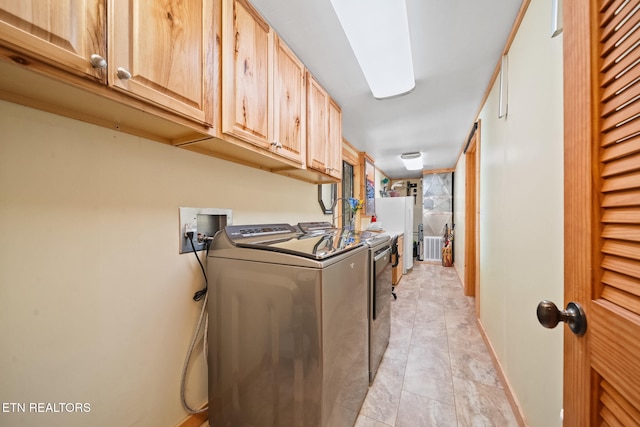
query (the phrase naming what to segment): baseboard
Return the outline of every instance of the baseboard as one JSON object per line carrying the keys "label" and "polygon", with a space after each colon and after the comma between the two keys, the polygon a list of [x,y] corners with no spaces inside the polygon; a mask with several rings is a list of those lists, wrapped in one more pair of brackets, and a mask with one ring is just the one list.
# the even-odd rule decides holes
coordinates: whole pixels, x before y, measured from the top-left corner
{"label": "baseboard", "polygon": [[200,413],[190,415],[180,422],[176,427],[200,427],[204,422],[208,421],[208,409],[207,411]]}
{"label": "baseboard", "polygon": [[453,266],[453,268],[456,273],[457,276],[461,283],[464,289],[464,281],[461,275],[460,276],[460,272],[458,269],[458,263],[457,265],[454,261]]}
{"label": "baseboard", "polygon": [[512,388],[496,355],[495,350],[491,343],[480,319],[476,317],[476,322],[482,337],[487,347],[500,380],[502,383],[504,391],[512,409],[519,427],[528,427],[523,411],[516,398]]}
{"label": "baseboard", "polygon": [[426,260],[418,261],[419,260],[414,260],[414,264],[418,264],[435,265],[441,265],[443,264],[439,261]]}

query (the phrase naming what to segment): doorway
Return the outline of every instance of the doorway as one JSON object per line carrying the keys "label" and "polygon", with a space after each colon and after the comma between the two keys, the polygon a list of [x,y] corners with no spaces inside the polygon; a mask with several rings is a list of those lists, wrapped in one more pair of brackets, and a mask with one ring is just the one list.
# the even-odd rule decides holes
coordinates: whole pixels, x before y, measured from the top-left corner
{"label": "doorway", "polygon": [[[342,161],[342,172],[341,197],[348,199],[354,197],[354,166],[346,161]],[[349,203],[341,203],[342,208],[341,218],[349,218],[351,214],[351,209]]]}
{"label": "doorway", "polygon": [[464,277],[464,295],[475,297],[475,308],[476,316],[480,317],[479,284],[479,264],[478,260],[479,254],[479,181],[480,127],[480,120],[474,126],[465,151],[465,235],[465,239],[464,258],[465,262]]}

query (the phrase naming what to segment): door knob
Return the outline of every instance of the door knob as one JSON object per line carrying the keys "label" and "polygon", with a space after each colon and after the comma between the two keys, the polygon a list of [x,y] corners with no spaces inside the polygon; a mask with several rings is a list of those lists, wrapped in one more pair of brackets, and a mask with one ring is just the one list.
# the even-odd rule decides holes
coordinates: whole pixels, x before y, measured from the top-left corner
{"label": "door knob", "polygon": [[560,310],[553,302],[546,300],[539,302],[537,309],[537,317],[541,325],[547,328],[555,328],[559,322],[563,322],[567,323],[572,332],[577,335],[580,336],[585,334],[587,326],[586,317],[584,310],[579,304],[570,301],[567,305],[566,310]]}

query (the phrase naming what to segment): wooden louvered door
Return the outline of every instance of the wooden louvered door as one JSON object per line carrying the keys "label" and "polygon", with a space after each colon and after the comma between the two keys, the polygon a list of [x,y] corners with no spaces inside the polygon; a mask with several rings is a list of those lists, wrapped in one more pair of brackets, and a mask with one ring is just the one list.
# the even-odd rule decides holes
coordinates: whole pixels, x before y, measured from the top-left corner
{"label": "wooden louvered door", "polygon": [[640,0],[564,0],[565,170],[565,302],[574,301],[583,305],[587,318],[587,333],[580,338],[565,328],[564,396],[564,426],[640,426],[640,28]]}

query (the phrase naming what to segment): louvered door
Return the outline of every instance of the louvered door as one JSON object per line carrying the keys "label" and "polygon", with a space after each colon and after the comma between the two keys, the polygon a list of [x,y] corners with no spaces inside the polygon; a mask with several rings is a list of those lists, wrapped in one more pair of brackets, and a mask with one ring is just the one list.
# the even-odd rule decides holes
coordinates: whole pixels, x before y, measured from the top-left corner
{"label": "louvered door", "polygon": [[588,327],[586,336],[577,337],[565,332],[565,426],[640,426],[640,63],[640,0],[565,0],[564,33],[565,67],[565,299],[580,302],[586,308]]}
{"label": "louvered door", "polygon": [[600,112],[598,137],[600,144],[602,208],[601,229],[602,248],[601,283],[595,290],[595,299],[591,308],[591,324],[592,367],[598,374],[597,384],[599,408],[596,418],[610,425],[640,425],[640,312],[640,121],[638,117],[640,113],[640,64],[639,31],[637,27],[640,20],[639,1],[601,1],[598,17],[600,26],[598,49],[600,53],[598,82],[600,101],[598,107]]}

